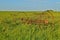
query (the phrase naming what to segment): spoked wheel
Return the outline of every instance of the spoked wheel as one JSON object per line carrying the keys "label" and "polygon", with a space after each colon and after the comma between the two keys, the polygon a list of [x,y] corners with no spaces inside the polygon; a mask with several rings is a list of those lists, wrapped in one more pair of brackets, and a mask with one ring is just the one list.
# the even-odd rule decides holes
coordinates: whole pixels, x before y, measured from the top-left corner
{"label": "spoked wheel", "polygon": [[38,13],[36,16],[36,24],[40,26],[41,26],[42,23],[42,27],[44,24],[46,26],[51,25],[49,26],[54,27],[54,16],[52,12],[50,11],[43,11],[45,12]]}

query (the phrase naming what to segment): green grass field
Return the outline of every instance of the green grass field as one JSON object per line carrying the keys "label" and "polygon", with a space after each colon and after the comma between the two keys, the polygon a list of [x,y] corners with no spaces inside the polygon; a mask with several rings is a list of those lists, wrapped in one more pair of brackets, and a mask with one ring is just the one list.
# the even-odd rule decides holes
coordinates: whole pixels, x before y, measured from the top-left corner
{"label": "green grass field", "polygon": [[[47,11],[40,12],[38,11],[25,12],[21,11],[20,12],[18,11],[0,11],[0,40],[60,40],[60,12],[49,10]],[[45,24],[44,22],[37,22],[38,19],[39,20],[46,20],[44,19],[48,19],[49,22]],[[37,20],[36,21],[32,22],[32,23],[29,21],[25,21],[25,19],[29,20],[29,19],[33,20]],[[21,21],[21,18],[24,18],[24,20],[22,19]],[[42,17],[37,16],[39,15]],[[54,18],[54,19],[53,20],[53,18]]]}

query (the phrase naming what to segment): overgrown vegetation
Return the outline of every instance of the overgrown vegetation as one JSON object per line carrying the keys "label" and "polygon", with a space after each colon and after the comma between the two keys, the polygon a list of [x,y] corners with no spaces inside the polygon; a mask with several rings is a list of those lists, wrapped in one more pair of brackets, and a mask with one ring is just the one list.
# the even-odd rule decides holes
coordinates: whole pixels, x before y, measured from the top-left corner
{"label": "overgrown vegetation", "polygon": [[12,11],[0,11],[0,40],[60,40],[60,12],[58,12],[51,10],[46,10],[48,11],[38,12],[40,11],[36,12],[38,11],[34,12],[26,12]]}

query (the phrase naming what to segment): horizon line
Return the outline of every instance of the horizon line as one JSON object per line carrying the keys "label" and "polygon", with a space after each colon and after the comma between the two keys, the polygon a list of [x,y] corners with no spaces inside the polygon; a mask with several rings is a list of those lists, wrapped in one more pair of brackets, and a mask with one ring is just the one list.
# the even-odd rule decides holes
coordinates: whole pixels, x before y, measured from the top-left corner
{"label": "horizon line", "polygon": [[60,11],[60,10],[55,10],[51,9],[48,9],[44,10],[0,10],[1,11],[42,11],[51,10],[56,11]]}

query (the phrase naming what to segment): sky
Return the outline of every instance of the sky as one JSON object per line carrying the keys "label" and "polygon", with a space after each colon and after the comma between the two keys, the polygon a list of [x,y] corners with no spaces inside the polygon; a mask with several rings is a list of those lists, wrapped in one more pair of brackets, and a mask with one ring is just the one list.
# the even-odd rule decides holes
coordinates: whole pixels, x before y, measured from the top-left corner
{"label": "sky", "polygon": [[19,11],[17,10],[26,11],[30,11],[35,10],[33,11],[38,10],[59,10],[60,12],[60,0],[0,0],[0,10],[14,10]]}

